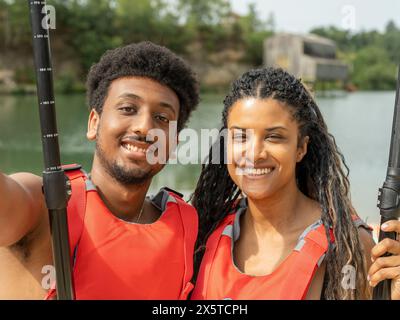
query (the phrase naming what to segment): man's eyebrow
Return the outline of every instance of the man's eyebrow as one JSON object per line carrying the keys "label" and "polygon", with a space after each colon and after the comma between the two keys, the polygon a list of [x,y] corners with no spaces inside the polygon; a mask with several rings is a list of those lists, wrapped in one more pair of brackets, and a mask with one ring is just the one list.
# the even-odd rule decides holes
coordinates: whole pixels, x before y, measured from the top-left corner
{"label": "man's eyebrow", "polygon": [[124,93],[120,95],[119,94],[119,98],[130,98],[139,100],[143,99],[141,97],[131,93]]}
{"label": "man's eyebrow", "polygon": [[168,103],[164,102],[161,102],[160,105],[162,107],[170,109],[174,114],[175,116],[176,112],[174,108],[173,107],[173,106]]}
{"label": "man's eyebrow", "polygon": [[[128,98],[138,100],[144,100],[141,97],[132,93],[124,93],[120,95],[119,98]],[[175,116],[176,112],[172,105],[166,102],[161,102],[160,101],[159,106],[170,109],[174,114]]]}

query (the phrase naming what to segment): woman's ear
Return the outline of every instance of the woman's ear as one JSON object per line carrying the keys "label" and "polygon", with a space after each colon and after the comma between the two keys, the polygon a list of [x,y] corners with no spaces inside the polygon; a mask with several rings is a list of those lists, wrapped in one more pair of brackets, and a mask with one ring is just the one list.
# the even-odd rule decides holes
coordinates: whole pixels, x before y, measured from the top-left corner
{"label": "woman's ear", "polygon": [[296,162],[300,162],[306,154],[307,153],[307,149],[309,141],[309,136],[305,136],[304,139],[303,137],[297,151]]}
{"label": "woman's ear", "polygon": [[97,130],[99,125],[100,117],[96,110],[93,108],[90,113],[88,121],[87,138],[88,140],[92,140],[90,141],[96,140],[97,134]]}

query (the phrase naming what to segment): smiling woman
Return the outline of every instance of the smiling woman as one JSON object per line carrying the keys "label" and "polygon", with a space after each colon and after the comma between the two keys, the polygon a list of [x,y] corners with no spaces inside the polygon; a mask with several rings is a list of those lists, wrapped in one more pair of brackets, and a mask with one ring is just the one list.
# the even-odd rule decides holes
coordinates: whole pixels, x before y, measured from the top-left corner
{"label": "smiling woman", "polygon": [[[230,92],[225,99],[221,132],[228,128],[228,139],[222,136],[210,151],[210,160],[203,168],[194,196],[193,202],[200,216],[200,226],[196,260],[198,276],[192,299],[367,299],[370,294],[366,278],[367,267],[370,262],[369,253],[374,241],[365,229],[370,229],[358,217],[349,199],[349,184],[344,160],[327,128],[319,109],[311,96],[301,82],[281,69],[268,68],[249,71],[235,81]],[[213,162],[214,148],[226,154],[227,163],[219,165]],[[352,270],[351,283],[343,282],[343,270]],[[201,255],[207,249],[201,262]]]}
{"label": "smiling woman", "polygon": [[299,146],[298,135],[298,127],[283,103],[273,99],[262,99],[246,98],[236,102],[230,113],[228,120],[228,127],[232,133],[228,140],[228,171],[235,184],[246,194],[252,193],[259,198],[266,197],[277,188],[288,183],[297,162],[301,160],[306,152],[309,137],[303,137]]}

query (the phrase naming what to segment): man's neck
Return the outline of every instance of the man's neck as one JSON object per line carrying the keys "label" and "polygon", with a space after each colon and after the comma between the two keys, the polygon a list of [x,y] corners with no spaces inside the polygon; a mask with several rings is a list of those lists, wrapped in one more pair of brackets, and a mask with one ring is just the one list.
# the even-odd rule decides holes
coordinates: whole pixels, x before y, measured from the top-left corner
{"label": "man's neck", "polygon": [[127,221],[136,221],[138,216],[143,208],[146,196],[151,183],[151,179],[142,184],[125,185],[120,183],[114,178],[99,164],[94,161],[91,173],[91,179],[94,184],[95,185],[100,196],[110,211],[117,217]]}

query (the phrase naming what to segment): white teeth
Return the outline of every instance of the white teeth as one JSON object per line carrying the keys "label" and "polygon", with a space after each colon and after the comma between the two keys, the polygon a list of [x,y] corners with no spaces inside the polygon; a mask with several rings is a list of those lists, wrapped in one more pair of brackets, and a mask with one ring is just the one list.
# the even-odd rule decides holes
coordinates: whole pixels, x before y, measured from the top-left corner
{"label": "white teeth", "polygon": [[264,168],[260,169],[250,168],[246,168],[238,170],[244,174],[249,175],[262,175],[270,173],[273,170],[270,168]]}
{"label": "white teeth", "polygon": [[145,149],[139,148],[130,144],[126,144],[122,145],[125,146],[123,147],[130,151],[145,153],[146,153],[146,150]]}

